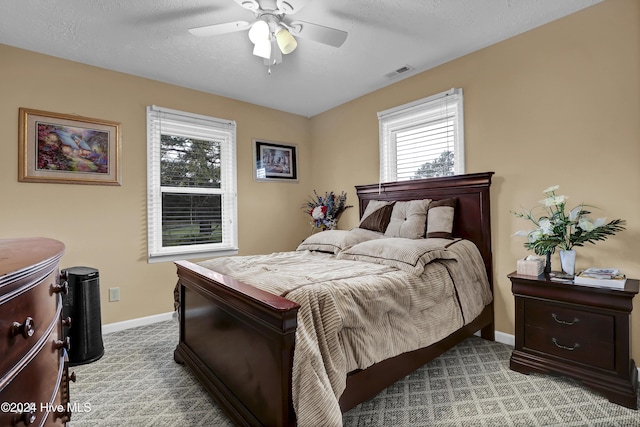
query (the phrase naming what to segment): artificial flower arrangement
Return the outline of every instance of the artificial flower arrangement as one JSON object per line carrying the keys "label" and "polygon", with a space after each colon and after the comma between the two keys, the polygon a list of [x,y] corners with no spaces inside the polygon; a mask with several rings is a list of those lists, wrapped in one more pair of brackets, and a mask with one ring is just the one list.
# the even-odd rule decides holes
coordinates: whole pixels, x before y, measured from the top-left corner
{"label": "artificial flower arrangement", "polygon": [[571,250],[575,246],[582,246],[586,243],[595,244],[596,241],[602,241],[620,231],[625,229],[626,220],[616,219],[607,223],[605,218],[599,218],[592,220],[586,216],[592,213],[585,209],[590,206],[582,203],[570,210],[568,215],[565,211],[567,197],[563,195],[556,195],[557,185],[548,188],[542,192],[547,197],[539,202],[543,205],[543,213],[538,217],[534,216],[534,209],[528,210],[523,208],[522,212],[511,212],[518,217],[529,220],[536,225],[536,229],[529,231],[520,230],[515,235],[528,237],[524,245],[527,249],[532,250],[538,255],[545,255],[554,253],[557,247],[565,251]]}
{"label": "artificial flower arrangement", "polygon": [[311,216],[311,226],[324,230],[329,229],[334,229],[337,225],[337,221],[344,210],[351,207],[346,205],[346,194],[343,190],[338,196],[333,191],[329,192],[325,192],[325,197],[320,196],[314,189],[314,196],[309,199],[301,208]]}

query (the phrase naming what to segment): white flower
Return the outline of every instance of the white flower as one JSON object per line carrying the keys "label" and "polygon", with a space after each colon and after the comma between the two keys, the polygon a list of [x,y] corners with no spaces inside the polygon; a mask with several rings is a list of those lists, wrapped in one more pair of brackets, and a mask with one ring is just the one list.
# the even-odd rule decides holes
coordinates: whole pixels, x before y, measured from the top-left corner
{"label": "white flower", "polygon": [[542,219],[539,221],[539,225],[541,232],[545,235],[552,235],[553,231],[552,230],[553,226],[552,222],[548,219]]}
{"label": "white flower", "polygon": [[513,236],[527,237],[531,231],[521,230],[520,230],[513,234]]}
{"label": "white flower", "polygon": [[566,199],[566,196],[562,195],[558,195],[560,196],[550,196],[545,199],[539,201],[543,204],[547,207],[557,206],[565,203]]}
{"label": "white flower", "polygon": [[560,205],[565,203],[567,198],[567,197],[563,195],[559,195],[554,197],[555,201],[555,205]]}
{"label": "white flower", "polygon": [[313,219],[317,220],[322,219],[324,218],[325,214],[323,211],[322,206],[316,206],[318,207],[314,207],[311,214]]}
{"label": "white flower", "polygon": [[551,193],[559,189],[559,185],[557,185],[549,187],[542,192],[544,193]]}
{"label": "white flower", "polygon": [[544,236],[541,230],[539,229],[536,230],[534,230],[528,234],[528,241],[531,243],[535,242]]}
{"label": "white flower", "polygon": [[597,218],[594,222],[594,227],[596,227],[596,228],[604,226],[606,223],[606,217],[604,218]]}
{"label": "white flower", "polygon": [[595,229],[595,225],[587,218],[585,217],[581,217],[578,223],[578,227],[587,232],[589,232]]}
{"label": "white flower", "polygon": [[581,212],[583,206],[582,205],[578,205],[569,212],[569,220],[572,221],[576,221],[580,212]]}

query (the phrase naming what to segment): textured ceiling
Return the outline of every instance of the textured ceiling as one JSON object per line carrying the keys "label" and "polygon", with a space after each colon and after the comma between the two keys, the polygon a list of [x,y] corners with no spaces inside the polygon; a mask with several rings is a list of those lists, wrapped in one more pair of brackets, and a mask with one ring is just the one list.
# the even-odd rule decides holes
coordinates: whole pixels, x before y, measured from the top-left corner
{"label": "textured ceiling", "polygon": [[[0,4],[0,43],[96,66],[249,102],[305,116],[312,116],[389,84],[598,3],[602,0],[313,0],[291,18],[344,30],[349,33],[344,45],[336,48],[298,37],[298,47],[268,74],[261,58],[252,55],[252,45],[246,31],[203,38],[196,37],[188,32],[189,28],[238,20],[253,21],[254,15],[231,0],[3,0]],[[385,76],[406,64],[414,69],[393,79]]]}

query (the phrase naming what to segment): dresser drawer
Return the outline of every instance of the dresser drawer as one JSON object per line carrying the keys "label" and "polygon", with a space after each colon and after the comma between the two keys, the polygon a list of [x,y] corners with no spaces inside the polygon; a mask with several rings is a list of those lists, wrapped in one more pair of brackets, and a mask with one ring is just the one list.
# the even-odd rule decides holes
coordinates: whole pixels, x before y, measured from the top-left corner
{"label": "dresser drawer", "polygon": [[533,300],[526,300],[524,304],[524,347],[530,349],[607,370],[615,370],[615,324],[614,317],[604,314],[590,312],[561,305]]}
{"label": "dresser drawer", "polygon": [[64,426],[71,420],[71,411],[73,407],[69,405],[68,390],[68,369],[66,359],[65,359],[62,377],[62,381],[59,385],[57,393],[50,408],[52,412],[49,412],[43,427]]}
{"label": "dresser drawer", "polygon": [[[56,285],[57,271],[54,271],[34,287],[25,292],[20,293],[17,291],[11,294],[5,295],[0,306],[1,316],[0,321],[0,368],[0,372],[4,373],[11,369],[38,341],[52,324],[60,322],[61,297],[52,291],[52,285]],[[24,330],[15,330],[14,322],[21,325],[30,325]]]}
{"label": "dresser drawer", "polygon": [[[47,419],[46,425],[64,425],[64,419],[49,416],[52,401],[60,400],[59,395],[59,390],[64,377],[64,353],[56,343],[58,336],[57,331],[54,331],[34,358],[19,374],[0,391],[0,402],[6,402],[22,405],[32,405],[30,409],[35,409],[35,419],[31,425],[42,425],[43,420]],[[24,425],[15,422],[20,419],[20,414],[8,412],[0,412],[0,426]]]}

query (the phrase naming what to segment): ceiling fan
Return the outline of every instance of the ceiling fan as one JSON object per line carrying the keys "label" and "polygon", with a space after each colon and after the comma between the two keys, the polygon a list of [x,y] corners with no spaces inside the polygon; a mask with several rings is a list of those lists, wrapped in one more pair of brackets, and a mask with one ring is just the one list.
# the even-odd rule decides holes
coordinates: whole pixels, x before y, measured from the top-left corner
{"label": "ceiling fan", "polygon": [[340,47],[346,39],[348,33],[341,30],[303,21],[290,20],[289,16],[295,14],[312,0],[234,0],[237,4],[253,13],[256,19],[251,22],[242,20],[198,27],[189,29],[190,34],[200,37],[207,37],[239,31],[249,30],[249,37],[254,45],[253,54],[260,57],[264,58],[264,64],[269,67],[270,74],[272,65],[276,65],[282,62],[282,54],[288,54],[297,48],[297,41],[293,35],[336,47]]}

